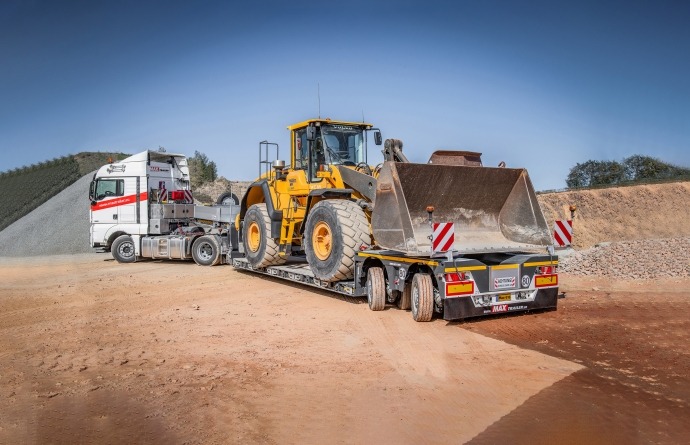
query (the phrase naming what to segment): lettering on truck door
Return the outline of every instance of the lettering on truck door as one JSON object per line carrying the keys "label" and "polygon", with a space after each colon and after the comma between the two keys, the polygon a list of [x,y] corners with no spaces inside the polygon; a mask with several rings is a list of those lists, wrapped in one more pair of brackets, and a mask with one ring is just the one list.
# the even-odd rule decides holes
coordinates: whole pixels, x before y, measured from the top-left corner
{"label": "lettering on truck door", "polygon": [[94,223],[136,223],[137,199],[137,177],[125,177],[123,178],[99,178],[96,185],[95,194],[96,201],[92,206],[92,218]]}

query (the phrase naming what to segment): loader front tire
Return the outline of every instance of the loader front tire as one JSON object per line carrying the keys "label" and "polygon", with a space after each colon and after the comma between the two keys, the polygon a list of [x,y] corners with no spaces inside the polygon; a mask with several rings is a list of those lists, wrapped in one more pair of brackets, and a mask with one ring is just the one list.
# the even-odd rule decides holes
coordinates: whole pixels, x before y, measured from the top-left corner
{"label": "loader front tire", "polygon": [[304,233],[304,241],[307,260],[315,277],[320,280],[329,282],[349,279],[354,276],[354,259],[357,252],[362,249],[370,247],[371,241],[368,221],[364,212],[358,204],[344,199],[329,199],[318,202],[309,213]]}
{"label": "loader front tire", "polygon": [[113,254],[114,259],[121,263],[133,263],[136,259],[135,248],[133,240],[131,236],[127,235],[121,235],[113,241],[111,248],[112,256]]}
{"label": "loader front tire", "polygon": [[273,265],[282,264],[287,260],[279,255],[279,246],[277,242],[270,237],[271,223],[265,203],[251,205],[247,211],[244,218],[243,229],[243,240],[246,258],[254,268],[264,268]]}
{"label": "loader front tire", "polygon": [[383,269],[379,267],[370,267],[367,272],[367,296],[369,308],[373,311],[380,311],[385,308],[386,298],[385,279]]}
{"label": "loader front tire", "polygon": [[423,273],[418,273],[413,276],[411,291],[411,308],[413,319],[418,322],[426,322],[431,320],[433,315],[434,298],[433,293],[433,285],[431,276]]}
{"label": "loader front tire", "polygon": [[221,248],[217,238],[212,235],[205,235],[198,238],[194,243],[192,247],[192,256],[196,264],[204,266],[213,266],[218,264],[222,261]]}

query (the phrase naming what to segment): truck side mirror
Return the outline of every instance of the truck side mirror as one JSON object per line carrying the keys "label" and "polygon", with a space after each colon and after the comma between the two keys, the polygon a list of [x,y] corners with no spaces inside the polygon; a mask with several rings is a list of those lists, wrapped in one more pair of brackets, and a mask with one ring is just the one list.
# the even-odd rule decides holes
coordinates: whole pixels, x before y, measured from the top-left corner
{"label": "truck side mirror", "polygon": [[377,129],[374,133],[374,139],[375,145],[376,145],[380,146],[382,143],[382,136],[380,131],[378,130]]}
{"label": "truck side mirror", "polygon": [[92,203],[95,201],[95,187],[96,181],[94,180],[95,181],[91,181],[89,189],[89,198]]}
{"label": "truck side mirror", "polygon": [[306,139],[309,141],[314,141],[316,138],[316,130],[314,126],[308,126],[306,129]]}

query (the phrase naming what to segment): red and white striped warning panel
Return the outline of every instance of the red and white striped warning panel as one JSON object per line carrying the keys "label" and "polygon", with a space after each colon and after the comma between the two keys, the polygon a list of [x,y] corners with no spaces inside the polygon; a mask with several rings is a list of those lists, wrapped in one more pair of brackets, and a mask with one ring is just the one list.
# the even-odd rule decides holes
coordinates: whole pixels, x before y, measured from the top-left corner
{"label": "red and white striped warning panel", "polygon": [[562,247],[571,245],[572,241],[573,228],[573,224],[572,220],[556,220],[554,223],[554,235],[555,245]]}
{"label": "red and white striped warning panel", "polygon": [[451,249],[454,243],[454,223],[433,223],[432,226],[433,231],[432,238],[432,253],[445,252]]}

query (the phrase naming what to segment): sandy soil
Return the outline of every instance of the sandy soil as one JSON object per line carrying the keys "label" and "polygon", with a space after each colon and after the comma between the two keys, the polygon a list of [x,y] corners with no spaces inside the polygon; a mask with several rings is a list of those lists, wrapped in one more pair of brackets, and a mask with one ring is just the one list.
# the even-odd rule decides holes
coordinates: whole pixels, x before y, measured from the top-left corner
{"label": "sandy soil", "polygon": [[129,265],[115,263],[107,253],[0,261],[0,443],[465,443],[682,443],[690,434],[690,356],[687,352],[690,300],[684,290],[690,282],[654,284],[595,282],[562,277],[565,294],[558,311],[489,319],[468,323],[414,323],[409,313],[393,309],[372,313],[364,302],[233,270],[230,266],[207,268],[185,263],[147,261]]}
{"label": "sandy soil", "polygon": [[553,228],[553,221],[557,219],[570,219],[569,205],[575,205],[577,209],[573,223],[573,246],[578,249],[588,248],[600,242],[668,238],[690,236],[690,226],[687,222],[690,217],[690,181],[680,182],[570,191],[539,194],[538,199],[550,228]]}

